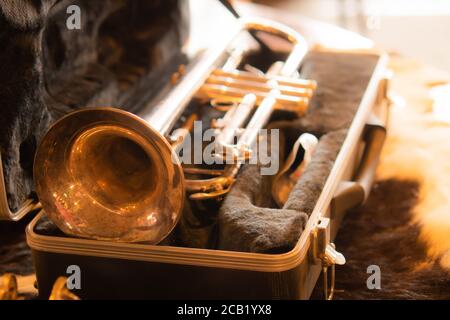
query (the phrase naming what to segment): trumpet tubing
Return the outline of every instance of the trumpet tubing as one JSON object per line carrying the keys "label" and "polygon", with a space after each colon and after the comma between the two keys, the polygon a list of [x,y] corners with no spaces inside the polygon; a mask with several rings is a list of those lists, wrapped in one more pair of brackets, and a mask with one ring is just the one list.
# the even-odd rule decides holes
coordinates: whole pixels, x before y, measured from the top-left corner
{"label": "trumpet tubing", "polygon": [[[250,153],[257,140],[257,131],[266,125],[273,111],[277,109],[293,111],[300,115],[305,112],[316,86],[315,82],[296,78],[297,70],[307,50],[306,43],[300,35],[285,26],[265,20],[240,20],[239,26],[226,41],[206,52],[201,59],[186,69],[163,101],[140,112],[139,116],[114,108],[89,108],[74,112],[57,121],[43,138],[36,155],[34,169],[37,194],[47,215],[64,233],[80,237],[127,242],[144,242],[156,244],[166,237],[176,225],[182,213],[185,194],[189,193],[191,199],[199,200],[221,197],[230,190],[246,155]],[[186,173],[207,174],[213,178],[192,180],[185,177],[183,167],[175,152],[186,135],[169,135],[190,101],[196,97],[226,101],[229,105],[224,117],[215,122],[216,130],[224,130],[219,136],[218,143],[228,146],[236,155],[236,160],[222,171],[187,168]],[[293,48],[285,62],[278,62],[264,75],[237,70],[237,65],[242,60],[238,53],[244,53],[241,49],[228,50],[232,42],[240,32],[250,30],[267,32],[283,37],[292,43]],[[225,132],[229,129],[233,131],[244,130],[236,145],[232,145],[232,135]],[[183,126],[188,130],[196,119],[196,115],[191,115]],[[233,52],[228,60],[224,63],[224,55],[228,52]],[[249,116],[247,129],[241,128]]]}
{"label": "trumpet tubing", "polygon": [[[241,102],[247,93],[248,94],[249,90],[244,88],[233,87],[221,85],[206,84],[201,89],[199,93],[210,99],[222,99],[233,102]],[[285,110],[295,112],[301,114],[305,113],[310,101],[310,97],[287,95],[280,92],[275,103],[274,108],[278,110]],[[270,94],[270,89],[268,89],[264,92],[255,90],[254,93],[257,99],[257,104],[261,104]]]}
{"label": "trumpet tubing", "polygon": [[257,93],[267,93],[274,89],[278,89],[283,95],[297,97],[307,98],[311,98],[314,92],[314,90],[310,88],[299,88],[288,84],[280,85],[277,80],[272,80],[268,79],[264,82],[236,79],[224,77],[216,76],[213,75],[207,79],[206,84],[217,85],[224,86],[232,88],[237,88],[248,92]]}
{"label": "trumpet tubing", "polygon": [[227,78],[261,83],[265,84],[269,80],[275,80],[280,85],[292,87],[308,89],[315,90],[318,84],[315,81],[302,79],[285,77],[281,76],[274,76],[260,75],[256,74],[246,71],[235,70],[231,71],[226,71],[222,69],[217,69],[212,72],[213,76],[225,77]]}

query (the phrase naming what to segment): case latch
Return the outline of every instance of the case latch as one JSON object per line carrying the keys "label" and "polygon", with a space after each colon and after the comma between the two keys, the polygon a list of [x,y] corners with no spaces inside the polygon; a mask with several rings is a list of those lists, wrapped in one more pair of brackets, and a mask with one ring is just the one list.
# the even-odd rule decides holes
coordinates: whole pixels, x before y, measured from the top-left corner
{"label": "case latch", "polygon": [[[345,264],[346,260],[343,254],[337,251],[334,244],[330,242],[330,218],[320,218],[316,227],[313,233],[313,259],[318,263],[322,263],[324,296],[326,300],[330,300],[333,298],[335,285],[335,265],[341,265]],[[328,269],[331,268],[330,283],[330,289],[328,289]]]}

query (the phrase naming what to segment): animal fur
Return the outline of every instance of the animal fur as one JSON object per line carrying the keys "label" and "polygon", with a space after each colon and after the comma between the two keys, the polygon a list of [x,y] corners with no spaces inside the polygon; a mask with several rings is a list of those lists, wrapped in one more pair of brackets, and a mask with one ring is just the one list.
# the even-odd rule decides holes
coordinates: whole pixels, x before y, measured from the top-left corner
{"label": "animal fur", "polygon": [[[337,248],[347,256],[347,264],[337,268],[336,288],[335,299],[450,299],[450,162],[450,124],[442,122],[432,114],[432,102],[429,96],[429,89],[435,84],[445,83],[450,79],[448,75],[410,60],[393,56],[391,62],[391,68],[396,73],[392,83],[392,93],[397,97],[390,113],[390,131],[380,161],[377,173],[377,181],[366,204],[360,208],[348,214],[345,219],[336,241]],[[366,283],[368,278],[367,267],[375,264],[381,268],[381,290],[368,290]],[[318,299],[323,297],[321,279],[312,297]]]}
{"label": "animal fur", "polygon": [[432,102],[429,91],[434,84],[449,81],[450,77],[431,68],[410,60],[402,59],[393,59],[392,68],[398,73],[393,84],[393,91],[405,98],[405,104],[394,104],[391,113],[390,134],[383,152],[378,172],[379,179],[415,180],[420,184],[417,204],[412,211],[412,223],[416,223],[420,228],[419,240],[425,243],[429,257],[440,262],[441,266],[450,272],[450,142],[450,123],[443,122],[432,113]]}

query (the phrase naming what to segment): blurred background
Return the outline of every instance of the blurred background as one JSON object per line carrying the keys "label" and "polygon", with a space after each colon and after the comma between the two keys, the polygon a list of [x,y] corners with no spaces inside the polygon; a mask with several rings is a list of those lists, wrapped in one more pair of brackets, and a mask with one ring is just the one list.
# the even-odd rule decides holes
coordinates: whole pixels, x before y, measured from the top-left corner
{"label": "blurred background", "polygon": [[374,40],[377,45],[387,50],[402,53],[410,57],[419,59],[426,63],[450,72],[450,0],[253,0],[252,2],[275,7],[293,12],[298,12],[305,16],[333,24],[359,33]]}

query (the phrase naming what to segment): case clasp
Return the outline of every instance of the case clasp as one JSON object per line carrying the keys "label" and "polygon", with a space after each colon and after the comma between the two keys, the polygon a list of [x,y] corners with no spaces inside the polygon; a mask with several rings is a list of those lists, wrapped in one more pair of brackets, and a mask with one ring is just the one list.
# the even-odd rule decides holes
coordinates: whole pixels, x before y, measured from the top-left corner
{"label": "case clasp", "polygon": [[[326,300],[330,300],[333,298],[335,286],[335,265],[341,265],[345,264],[346,260],[343,254],[337,251],[334,244],[330,241],[330,219],[324,217],[319,219],[318,223],[313,233],[313,259],[317,262],[322,264],[323,278],[323,284],[324,296]],[[328,289],[328,269],[331,268],[330,283],[330,289]]]}

